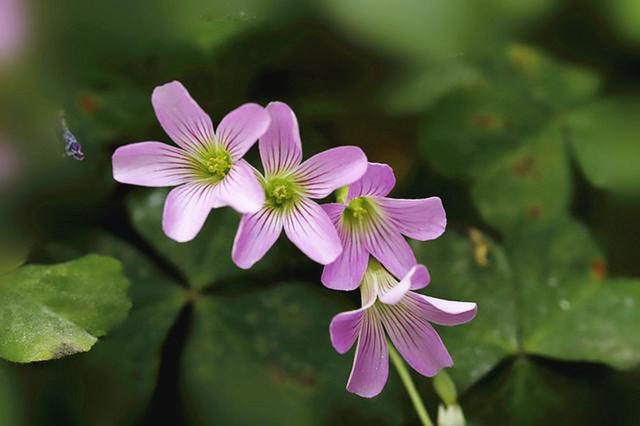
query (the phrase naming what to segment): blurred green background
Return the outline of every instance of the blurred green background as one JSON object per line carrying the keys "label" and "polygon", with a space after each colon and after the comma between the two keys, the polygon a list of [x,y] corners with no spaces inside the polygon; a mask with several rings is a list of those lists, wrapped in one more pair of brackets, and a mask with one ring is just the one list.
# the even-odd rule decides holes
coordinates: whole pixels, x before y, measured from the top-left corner
{"label": "blurred green background", "polygon": [[[160,224],[164,191],[115,184],[111,176],[110,157],[116,147],[143,140],[169,141],[153,115],[150,98],[154,86],[180,79],[216,123],[228,111],[245,102],[285,101],[297,112],[306,156],[337,145],[360,145],[372,161],[389,163],[399,179],[392,196],[402,198],[442,197],[449,217],[448,231],[437,241],[414,244],[417,256],[431,271],[430,295],[478,302],[479,314],[471,324],[439,330],[456,363],[450,371],[469,425],[634,425],[640,415],[640,165],[640,2],[636,0],[286,0],[82,1],[23,3],[24,45],[12,60],[0,63],[0,178],[0,286],[9,282],[1,274],[21,263],[54,264],[97,252],[122,261],[133,306],[128,317],[86,353],[46,362],[18,364],[0,360],[0,425],[89,425],[168,424],[225,425],[417,425],[418,420],[394,370],[382,395],[368,401],[345,392],[352,354],[340,356],[329,346],[328,325],[332,315],[357,306],[359,296],[326,290],[319,282],[320,270],[284,240],[250,272],[233,266],[229,254],[239,216],[230,210],[214,210],[198,239],[182,246],[163,236]],[[87,157],[81,162],[65,157],[56,122],[61,108]],[[429,379],[413,375],[432,416],[440,403]],[[248,158],[259,166],[256,147]],[[2,321],[3,334],[16,325]]]}

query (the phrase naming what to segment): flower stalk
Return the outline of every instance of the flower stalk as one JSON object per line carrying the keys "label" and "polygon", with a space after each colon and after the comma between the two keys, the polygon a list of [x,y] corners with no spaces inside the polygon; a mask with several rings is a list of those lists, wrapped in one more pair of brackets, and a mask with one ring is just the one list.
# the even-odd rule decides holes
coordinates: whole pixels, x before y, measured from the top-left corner
{"label": "flower stalk", "polygon": [[412,402],[417,415],[420,421],[423,426],[434,426],[429,416],[426,408],[418,392],[407,368],[402,358],[391,344],[387,343],[390,359],[394,366]]}

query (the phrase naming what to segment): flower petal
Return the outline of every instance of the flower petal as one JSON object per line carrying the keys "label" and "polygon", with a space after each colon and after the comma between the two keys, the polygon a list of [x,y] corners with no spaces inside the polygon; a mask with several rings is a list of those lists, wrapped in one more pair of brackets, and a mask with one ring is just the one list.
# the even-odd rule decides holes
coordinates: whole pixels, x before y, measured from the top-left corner
{"label": "flower petal", "polygon": [[371,311],[367,311],[363,317],[358,343],[355,353],[353,367],[347,385],[347,390],[360,396],[369,398],[378,395],[383,389],[388,377],[388,350],[383,328],[379,320],[375,317]]}
{"label": "flower petal", "polygon": [[427,285],[421,285],[427,281],[428,281],[428,273],[426,268],[422,265],[416,265],[408,272],[400,282],[397,282],[392,276],[390,280],[379,280],[379,300],[386,304],[395,304],[400,302],[409,291],[411,289],[416,285],[419,289]]}
{"label": "flower petal", "polygon": [[230,112],[223,118],[218,127],[216,133],[217,138],[229,151],[233,160],[236,161],[243,157],[244,155],[266,131],[270,123],[270,117],[266,110],[258,104],[250,103],[241,106]]}
{"label": "flower petal", "polygon": [[237,266],[243,269],[249,269],[266,254],[276,241],[281,233],[283,224],[280,216],[272,210],[264,207],[262,210],[252,215],[243,215],[236,234],[232,250],[232,259]]}
{"label": "flower petal", "polygon": [[350,291],[356,289],[362,280],[366,270],[369,255],[361,241],[348,232],[344,231],[337,231],[342,241],[343,250],[341,254],[335,261],[324,267],[321,278],[321,282],[328,288],[336,290]]}
{"label": "flower petal", "polygon": [[415,270],[411,277],[410,289],[413,290],[421,289],[427,287],[430,281],[430,274],[427,268],[423,265],[416,265]]}
{"label": "flower petal", "polygon": [[346,230],[341,228],[340,223],[340,218],[346,206],[338,203],[328,203],[320,206],[326,213],[336,229],[341,240],[343,248],[341,255],[333,262],[324,268],[321,278],[321,282],[328,288],[346,291],[352,290],[358,287],[363,278],[366,269],[369,256],[360,241],[353,240],[354,236]]}
{"label": "flower petal", "polygon": [[173,81],[162,86],[156,87],[152,95],[152,103],[157,117],[162,127],[174,142],[183,148],[192,151],[204,148],[214,140],[214,131],[212,121],[191,96],[183,85],[177,81]]}
{"label": "flower petal", "polygon": [[342,246],[336,230],[327,215],[317,203],[303,198],[285,218],[284,227],[287,236],[300,250],[313,260],[321,264],[326,265],[336,260],[342,251]]}
{"label": "flower petal", "polygon": [[201,229],[212,207],[214,197],[213,193],[214,187],[210,185],[191,183],[177,187],[170,191],[165,202],[163,217],[163,229],[166,235],[178,242],[186,242],[192,240],[198,233]]}
{"label": "flower petal", "polygon": [[189,181],[193,174],[184,151],[172,146],[158,142],[142,142],[119,147],[112,156],[113,176],[116,181],[123,183],[151,187],[175,186]]}
{"label": "flower petal", "polygon": [[398,305],[376,305],[380,314],[382,322],[393,344],[410,366],[421,374],[430,377],[435,375],[442,368],[452,366],[453,362],[445,346],[437,333],[424,316],[422,310],[412,305],[405,303],[406,298]]}
{"label": "flower petal", "polygon": [[358,180],[349,186],[347,201],[363,196],[373,196],[384,197],[389,194],[395,185],[396,181],[393,170],[389,165],[380,163],[368,163],[367,169],[364,175]]}
{"label": "flower petal", "polygon": [[272,102],[265,108],[271,119],[271,123],[268,129],[260,139],[259,144],[260,155],[266,176],[293,169],[299,165],[302,159],[302,153],[301,142],[298,124],[296,117],[294,113],[289,106],[281,102]]}
{"label": "flower petal", "polygon": [[411,292],[407,299],[407,304],[414,309],[422,311],[421,315],[429,321],[441,325],[450,326],[462,324],[472,320],[475,316],[477,312],[477,303],[453,301],[431,297]]}
{"label": "flower petal", "polygon": [[263,207],[265,198],[264,191],[258,180],[255,170],[243,159],[234,163],[226,177],[219,183],[215,186],[215,199],[213,207],[229,206],[241,214],[252,214],[257,212]]}
{"label": "flower petal", "polygon": [[330,336],[332,345],[337,352],[341,354],[345,353],[350,349],[360,333],[362,319],[368,308],[361,308],[361,309],[339,313],[332,320],[330,324]]}
{"label": "flower petal", "polygon": [[308,159],[299,167],[298,172],[302,183],[309,196],[312,198],[320,199],[326,197],[333,191],[345,185],[351,184],[360,178],[366,172],[367,166],[367,161],[364,153],[360,148],[352,146],[334,148],[320,153]]}
{"label": "flower petal", "polygon": [[377,201],[400,232],[408,237],[422,241],[436,239],[444,232],[447,223],[446,214],[440,198],[436,197],[432,197],[425,199],[398,199],[382,198]]}
{"label": "flower petal", "polygon": [[364,234],[365,248],[393,274],[398,278],[404,277],[417,262],[414,254],[411,248],[402,235],[391,227],[382,222],[383,218]]}

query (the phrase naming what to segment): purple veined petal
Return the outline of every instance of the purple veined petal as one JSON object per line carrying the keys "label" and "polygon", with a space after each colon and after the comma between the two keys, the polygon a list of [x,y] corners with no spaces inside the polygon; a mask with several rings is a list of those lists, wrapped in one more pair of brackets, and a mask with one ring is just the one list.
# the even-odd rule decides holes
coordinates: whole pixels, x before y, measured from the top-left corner
{"label": "purple veined petal", "polygon": [[423,265],[417,265],[412,269],[413,273],[410,279],[410,289],[413,290],[421,289],[427,287],[430,282],[430,274],[427,268]]}
{"label": "purple veined petal", "polygon": [[379,394],[383,389],[388,377],[388,353],[387,344],[382,325],[377,317],[369,310],[362,316],[361,327],[357,347],[355,353],[353,367],[347,385],[347,390],[360,396],[370,398]]}
{"label": "purple veined petal", "polygon": [[317,204],[311,200],[301,199],[293,210],[285,216],[284,225],[284,229],[287,236],[299,249],[311,259],[320,264],[326,265],[336,260],[342,251],[342,245],[336,230],[324,210]]}
{"label": "purple veined petal", "polygon": [[343,248],[341,255],[333,262],[325,266],[321,278],[321,282],[328,288],[339,290],[348,291],[353,290],[358,287],[365,273],[369,256],[362,244],[359,240],[351,240],[355,237],[349,232],[341,228],[340,223],[340,218],[346,206],[338,203],[328,203],[320,206],[326,213],[336,229],[341,240]]}
{"label": "purple veined petal", "polygon": [[229,151],[233,160],[237,161],[242,158],[245,154],[266,131],[271,121],[268,112],[261,106],[250,102],[239,107],[227,114],[221,121],[216,132],[216,137]]}
{"label": "purple veined petal", "polygon": [[378,200],[379,204],[383,209],[392,222],[400,232],[410,238],[422,241],[436,239],[444,232],[447,223],[446,214],[440,198],[436,197],[429,197],[431,198],[413,200],[409,199],[400,199],[382,198]]}
{"label": "purple veined petal", "polygon": [[183,150],[160,142],[142,142],[118,147],[112,156],[113,176],[116,181],[123,183],[149,187],[160,187],[180,185],[193,179],[193,172]]}
{"label": "purple veined petal", "polygon": [[476,303],[468,302],[453,301],[431,297],[412,292],[407,298],[406,303],[413,310],[420,311],[422,316],[431,322],[442,325],[451,326],[462,324],[472,320],[475,316],[477,312],[477,307]]}
{"label": "purple veined petal", "polygon": [[339,313],[333,318],[330,324],[330,336],[332,345],[337,352],[344,355],[353,345],[359,335],[362,323],[362,319],[365,314],[368,307],[365,307],[360,309],[356,310]]}
{"label": "purple veined petal", "polygon": [[192,240],[198,234],[205,222],[212,207],[214,187],[210,185],[195,183],[189,183],[177,187],[170,191],[165,202],[162,224],[165,234],[176,241],[181,242],[186,242]]}
{"label": "purple veined petal", "polygon": [[313,156],[300,165],[297,172],[300,177],[301,182],[309,197],[319,199],[326,197],[333,191],[341,187],[352,183],[359,179],[366,172],[367,166],[367,160],[365,154],[360,148],[352,146],[345,146],[330,149]]}
{"label": "purple veined petal", "polygon": [[296,116],[289,106],[281,102],[272,102],[265,108],[271,119],[271,123],[268,129],[259,140],[259,148],[261,159],[264,169],[266,175],[274,175],[280,172],[292,170],[300,164],[302,159],[302,153],[300,133]]}
{"label": "purple veined petal", "polygon": [[335,261],[325,266],[322,273],[321,282],[328,288],[336,290],[349,291],[356,289],[362,280],[366,270],[369,257],[368,253],[364,247],[363,243],[349,232],[343,230],[338,232],[344,249]]}
{"label": "purple veined petal", "polygon": [[391,226],[382,222],[386,219],[381,218],[373,227],[364,234],[364,240],[366,249],[395,276],[401,280],[417,262],[414,253],[409,245],[402,235]]}
{"label": "purple veined petal", "polygon": [[174,81],[155,88],[152,97],[152,103],[157,117],[162,127],[172,140],[181,147],[192,152],[205,148],[214,140],[214,128],[210,118],[190,95],[185,87],[179,81]]}
{"label": "purple veined petal", "polygon": [[257,212],[263,207],[265,199],[264,191],[258,180],[255,170],[243,159],[234,163],[226,177],[220,182],[216,186],[214,191],[215,195],[213,206],[215,208],[225,206],[229,206],[241,214],[252,214]]}
{"label": "purple veined petal", "polygon": [[358,180],[349,186],[347,201],[363,196],[369,196],[384,197],[390,193],[396,183],[395,176],[393,170],[389,165],[380,163],[368,163],[367,169],[364,175]]}
{"label": "purple veined petal", "polygon": [[396,304],[400,302],[409,291],[410,289],[417,288],[424,288],[429,279],[429,275],[427,269],[422,265],[415,265],[398,283],[393,277],[385,282],[381,282],[379,286],[379,297],[380,301],[386,304]]}
{"label": "purple veined petal", "polygon": [[338,228],[341,216],[345,209],[346,205],[338,203],[328,203],[326,204],[322,204],[321,207],[327,214],[329,218],[336,228],[337,230]]}
{"label": "purple veined petal", "polygon": [[277,240],[282,231],[283,224],[281,216],[271,209],[265,208],[256,213],[251,215],[243,215],[236,234],[232,250],[232,259],[237,266],[243,269],[249,269],[264,256]]}
{"label": "purple veined petal", "polygon": [[445,367],[451,367],[453,363],[452,359],[438,334],[424,316],[422,310],[404,302],[407,298],[397,305],[378,305],[378,311],[385,328],[393,344],[409,365],[421,374],[430,377],[434,376],[441,369]]}

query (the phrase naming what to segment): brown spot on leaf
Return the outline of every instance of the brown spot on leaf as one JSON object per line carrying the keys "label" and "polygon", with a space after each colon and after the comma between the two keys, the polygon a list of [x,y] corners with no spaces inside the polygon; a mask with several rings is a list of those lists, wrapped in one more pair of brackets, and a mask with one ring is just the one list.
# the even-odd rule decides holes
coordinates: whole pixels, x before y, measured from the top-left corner
{"label": "brown spot on leaf", "polygon": [[495,114],[487,113],[480,113],[471,117],[471,123],[476,127],[486,130],[503,131],[510,123],[510,119]]}
{"label": "brown spot on leaf", "polygon": [[82,110],[87,113],[91,115],[95,114],[98,109],[98,104],[95,98],[89,95],[86,95],[79,97],[78,102]]}
{"label": "brown spot on leaf", "polygon": [[536,219],[540,219],[543,215],[543,210],[541,206],[537,205],[533,205],[529,207],[528,213],[530,217]]}
{"label": "brown spot on leaf", "polygon": [[524,177],[533,174],[535,165],[535,160],[529,156],[525,156],[513,164],[512,169],[513,173],[517,176]]}
{"label": "brown spot on leaf", "polygon": [[594,259],[591,263],[591,268],[592,272],[595,277],[596,278],[600,280],[606,277],[607,273],[607,266],[603,259],[597,258],[599,259]]}
{"label": "brown spot on leaf", "polygon": [[52,352],[52,358],[57,359],[65,357],[80,352],[80,349],[71,343],[63,342]]}

